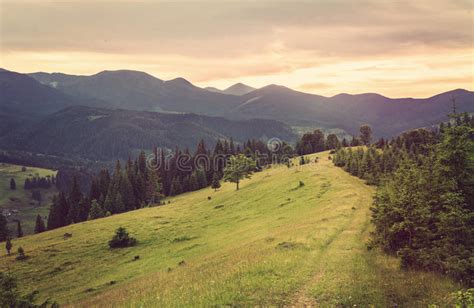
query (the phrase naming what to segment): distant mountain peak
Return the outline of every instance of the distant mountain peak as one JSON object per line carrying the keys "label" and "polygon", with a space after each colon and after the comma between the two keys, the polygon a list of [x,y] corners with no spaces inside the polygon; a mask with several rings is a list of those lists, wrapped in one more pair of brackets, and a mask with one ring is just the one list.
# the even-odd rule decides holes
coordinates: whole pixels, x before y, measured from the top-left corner
{"label": "distant mountain peak", "polygon": [[177,86],[186,87],[190,87],[194,88],[195,86],[190,82],[184,78],[180,77],[176,78],[171,80],[165,81],[165,84],[172,84]]}
{"label": "distant mountain peak", "polygon": [[122,69],[123,70],[105,70],[91,76],[92,78],[93,76],[100,77],[106,77],[110,76],[119,77],[130,78],[128,77],[139,78],[146,78],[151,79],[149,78],[160,80],[160,79],[153,76],[147,73],[139,71]]}
{"label": "distant mountain peak", "polygon": [[205,87],[204,89],[211,92],[218,93],[223,93],[223,91],[217,88],[213,87]]}
{"label": "distant mountain peak", "polygon": [[226,94],[235,95],[241,96],[253,91],[257,89],[239,82],[233,85],[222,91],[222,93]]}
{"label": "distant mountain peak", "polygon": [[296,91],[289,88],[281,85],[271,84],[266,86],[265,86],[259,89],[259,90],[266,91],[287,91],[296,92]]}

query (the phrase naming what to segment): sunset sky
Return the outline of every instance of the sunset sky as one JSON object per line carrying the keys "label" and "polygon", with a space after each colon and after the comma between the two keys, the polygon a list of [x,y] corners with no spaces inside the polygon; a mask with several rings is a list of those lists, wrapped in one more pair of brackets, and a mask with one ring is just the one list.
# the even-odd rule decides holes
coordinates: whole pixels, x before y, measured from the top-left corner
{"label": "sunset sky", "polygon": [[474,56],[473,37],[474,29],[473,0],[422,1],[375,0],[371,1],[199,1],[94,1],[0,0],[0,31],[1,67],[18,72],[61,72],[73,74],[93,74],[103,70],[128,69],[144,71],[164,80],[181,76],[200,86],[212,86],[224,88],[239,81],[257,87],[272,84],[281,84],[301,91],[330,96],[343,92],[350,93],[376,92],[391,97],[425,97],[457,88],[474,89]]}

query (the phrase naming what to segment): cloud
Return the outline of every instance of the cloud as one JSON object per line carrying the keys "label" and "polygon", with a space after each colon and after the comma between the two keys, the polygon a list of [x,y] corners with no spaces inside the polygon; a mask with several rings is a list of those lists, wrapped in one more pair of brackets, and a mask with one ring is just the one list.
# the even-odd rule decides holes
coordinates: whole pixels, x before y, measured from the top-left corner
{"label": "cloud", "polygon": [[[472,20],[473,12],[472,2],[460,0],[454,1],[423,0],[419,1],[334,0],[306,1],[147,1],[74,1],[6,0],[1,3],[0,30],[1,66],[24,71],[38,70],[77,73],[93,73],[105,69],[133,68],[145,70],[162,78],[183,76],[201,84],[226,85],[233,81],[248,80],[255,84],[274,83],[280,80],[301,89],[323,83],[332,87],[312,87],[312,91],[336,91],[354,83],[354,78],[359,78],[359,85],[378,78],[380,73],[390,73],[402,80],[412,80],[414,65],[426,75],[414,74],[425,81],[429,74],[451,78],[465,73],[467,66],[472,72],[473,36]],[[396,92],[396,88],[387,86],[389,92]]]}

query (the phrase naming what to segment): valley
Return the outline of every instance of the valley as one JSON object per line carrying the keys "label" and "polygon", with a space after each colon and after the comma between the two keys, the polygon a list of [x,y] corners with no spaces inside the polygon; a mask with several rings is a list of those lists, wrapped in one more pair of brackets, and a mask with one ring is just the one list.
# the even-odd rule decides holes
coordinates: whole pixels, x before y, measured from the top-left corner
{"label": "valley", "polygon": [[[41,177],[49,177],[53,176],[57,173],[52,170],[40,168],[28,167],[3,163],[0,163],[0,209],[9,220],[9,228],[14,238],[17,234],[17,226],[14,220],[20,220],[24,235],[30,235],[34,233],[36,215],[47,217],[52,197],[57,191],[56,187],[32,189],[25,190],[24,185],[26,178],[31,179],[36,176]],[[41,202],[32,199],[32,190],[40,191],[41,195]],[[10,189],[10,182],[13,178],[17,186],[15,190]]]}

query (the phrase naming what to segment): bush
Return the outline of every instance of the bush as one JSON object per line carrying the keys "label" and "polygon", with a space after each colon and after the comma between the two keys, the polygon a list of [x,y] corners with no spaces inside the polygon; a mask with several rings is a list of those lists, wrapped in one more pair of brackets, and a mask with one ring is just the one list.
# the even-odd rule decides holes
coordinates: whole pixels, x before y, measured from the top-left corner
{"label": "bush", "polygon": [[135,238],[129,236],[129,234],[125,228],[121,227],[119,227],[116,231],[116,232],[112,239],[108,243],[110,248],[119,248],[128,247],[136,245],[137,241]]}
{"label": "bush", "polygon": [[18,251],[18,255],[16,256],[16,260],[24,260],[28,258],[28,256],[26,256],[23,248],[21,247],[19,247],[17,253]]}

